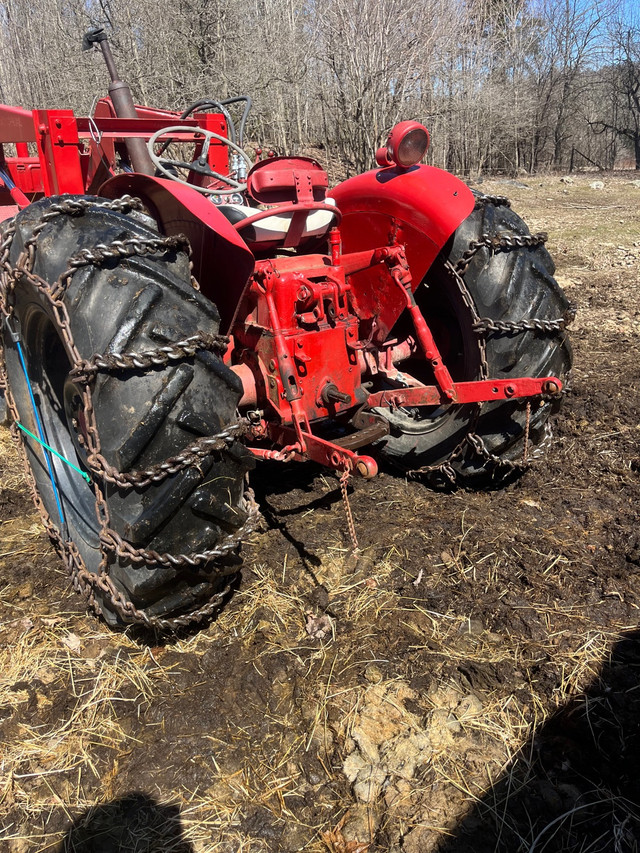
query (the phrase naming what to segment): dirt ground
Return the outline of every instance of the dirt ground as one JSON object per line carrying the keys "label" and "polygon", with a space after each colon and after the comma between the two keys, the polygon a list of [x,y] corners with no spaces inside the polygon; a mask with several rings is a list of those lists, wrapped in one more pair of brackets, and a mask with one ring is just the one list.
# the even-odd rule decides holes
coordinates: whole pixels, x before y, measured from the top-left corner
{"label": "dirt ground", "polygon": [[374,482],[356,482],[350,499],[363,555],[353,560],[337,480],[315,468],[263,468],[254,483],[266,520],[247,546],[242,581],[218,620],[188,637],[152,645],[128,632],[112,632],[88,613],[69,585],[31,507],[7,429],[0,430],[0,847],[12,853],[51,850],[153,853],[322,853],[451,853],[495,851],[633,851],[640,847],[640,535],[636,513],[640,491],[640,185],[628,174],[483,182],[482,191],[508,195],[533,230],[547,230],[559,280],[579,309],[572,334],[576,367],[548,456],[505,490],[444,493],[383,473]]}

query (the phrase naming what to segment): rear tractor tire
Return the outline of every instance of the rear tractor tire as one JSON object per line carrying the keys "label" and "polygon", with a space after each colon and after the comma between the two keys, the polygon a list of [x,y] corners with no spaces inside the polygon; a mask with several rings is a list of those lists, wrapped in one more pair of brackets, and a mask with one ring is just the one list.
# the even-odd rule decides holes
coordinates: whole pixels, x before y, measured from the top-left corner
{"label": "rear tractor tire", "polygon": [[[8,402],[15,420],[41,441],[13,425],[25,455],[35,498],[51,537],[68,566],[75,585],[110,624],[141,623],[158,630],[172,630],[202,619],[218,610],[238,566],[238,541],[254,527],[258,510],[243,485],[252,457],[238,439],[244,428],[235,415],[241,389],[238,378],[220,361],[225,341],[218,336],[219,317],[216,308],[193,287],[183,238],[163,238],[131,198],[113,202],[67,196],[34,202],[3,227],[2,288],[4,366]],[[44,451],[42,440],[61,456]]]}
{"label": "rear tractor tire", "polygon": [[[434,334],[434,338],[455,381],[495,378],[556,376],[565,383],[572,365],[572,352],[566,328],[575,313],[553,276],[555,266],[544,245],[544,237],[532,236],[524,222],[510,210],[507,199],[478,196],[474,210],[453,235],[416,291],[416,300]],[[521,399],[473,405],[438,407],[413,407],[384,412],[390,424],[390,434],[380,444],[381,454],[393,465],[438,485],[486,485],[503,481],[542,454],[550,438],[549,416],[559,408],[559,399],[534,399],[529,402]],[[431,385],[434,379],[427,364],[416,357],[400,368]]]}

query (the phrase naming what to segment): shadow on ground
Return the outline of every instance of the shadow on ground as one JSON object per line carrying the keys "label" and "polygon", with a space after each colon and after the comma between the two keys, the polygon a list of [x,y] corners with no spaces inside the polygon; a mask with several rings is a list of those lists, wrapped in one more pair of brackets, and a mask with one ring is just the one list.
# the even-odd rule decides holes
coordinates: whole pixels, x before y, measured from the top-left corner
{"label": "shadow on ground", "polygon": [[128,853],[133,850],[137,853],[195,853],[194,846],[183,837],[179,806],[158,804],[152,797],[142,793],[133,793],[109,803],[93,806],[77,818],[55,853]]}
{"label": "shadow on ground", "polygon": [[621,853],[640,850],[640,630],[627,635],[616,644],[600,675],[589,689],[548,720],[517,755],[500,780],[455,829],[452,837],[438,846],[437,853],[557,853],[599,853],[603,851]]}

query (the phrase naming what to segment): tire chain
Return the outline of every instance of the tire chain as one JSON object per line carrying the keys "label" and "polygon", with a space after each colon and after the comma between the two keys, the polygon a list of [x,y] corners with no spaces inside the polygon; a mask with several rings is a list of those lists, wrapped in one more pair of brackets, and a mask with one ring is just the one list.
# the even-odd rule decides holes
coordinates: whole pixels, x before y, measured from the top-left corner
{"label": "tire chain", "polygon": [[[154,351],[108,355],[96,354],[87,360],[80,357],[72,335],[68,313],[62,298],[71,277],[81,265],[98,265],[107,259],[188,250],[188,241],[182,236],[145,240],[136,238],[97,246],[94,252],[85,250],[69,262],[69,267],[52,287],[33,273],[37,237],[49,221],[59,215],[78,216],[97,207],[124,213],[144,209],[140,200],[126,196],[117,200],[99,203],[83,199],[64,200],[51,206],[34,229],[15,268],[10,265],[9,256],[16,229],[14,221],[0,231],[0,309],[5,321],[11,317],[10,295],[17,282],[24,279],[46,298],[53,311],[70,357],[75,381],[84,386],[82,392],[87,433],[78,437],[88,450],[89,469],[101,478],[122,488],[141,487],[157,482],[188,467],[197,467],[204,457],[225,448],[250,428],[249,422],[242,418],[215,436],[206,436],[193,443],[175,456],[143,471],[121,473],[108,464],[100,452],[100,442],[90,389],[96,374],[102,370],[123,369],[146,370],[192,356],[201,348],[219,352],[227,348],[228,338],[200,333]],[[233,552],[244,538],[256,529],[261,517],[252,491],[246,488],[243,498],[246,521],[236,532],[226,537],[218,547],[197,553],[177,555],[136,548],[110,527],[108,506],[99,485],[93,482],[102,555],[98,574],[89,572],[74,542],[63,538],[51,519],[41,498],[18,431],[13,424],[12,431],[20,449],[33,500],[56,550],[67,565],[73,588],[83,595],[92,609],[101,615],[103,611],[95,595],[97,588],[105,595],[114,611],[127,623],[137,623],[159,631],[173,631],[201,622],[219,610],[231,587],[233,578],[201,607],[181,615],[166,618],[151,616],[124,597],[109,575],[109,553],[125,558],[133,563],[151,566],[197,567]],[[0,361],[0,386],[4,386],[7,403],[14,421],[19,421],[19,413],[7,382],[3,357]]]}
{"label": "tire chain", "polygon": [[[501,333],[514,334],[531,331],[551,333],[565,330],[576,317],[576,307],[570,304],[563,317],[551,320],[535,318],[516,322],[506,321],[496,321],[491,318],[482,318],[476,315],[472,329],[479,335],[486,335],[490,333]],[[548,236],[544,231],[535,234],[525,235],[503,234],[492,236],[485,234],[478,240],[472,241],[455,266],[456,273],[463,276],[473,258],[481,248],[488,248],[492,254],[501,251],[508,251],[522,247],[535,248],[546,243]],[[482,196],[477,199],[475,210],[488,204],[510,206],[507,200],[499,196]]]}
{"label": "tire chain", "polygon": [[[108,573],[108,559],[104,553],[99,575],[88,572],[73,542],[63,542],[36,490],[32,472],[24,457],[35,502],[43,517],[50,537],[66,560],[74,587],[83,594],[94,610],[102,612],[92,590],[97,587],[109,597],[110,603],[125,620],[142,623],[160,630],[173,630],[201,621],[219,608],[229,590],[229,585],[198,610],[170,619],[151,617],[139,610],[118,591]],[[575,317],[575,308],[570,306],[563,318],[555,320],[529,320],[513,323],[480,317],[462,277],[476,253],[484,247],[493,252],[543,245],[547,239],[546,233],[531,235],[483,235],[478,241],[472,241],[456,265],[446,264],[473,319],[473,328],[480,338],[490,332],[557,332],[565,329]],[[71,277],[80,266],[99,263],[108,258],[117,258],[168,250],[183,250],[189,246],[183,237],[147,241],[138,240],[118,241],[110,246],[99,244],[96,252],[85,251],[71,260],[68,269],[60,278],[53,293],[45,283],[23,269],[12,270],[7,263],[15,228],[11,224],[4,232],[0,248],[0,266],[17,279],[26,273],[32,283],[45,291],[62,316],[61,330],[69,335],[68,343],[73,345],[65,306],[59,302],[59,289],[63,293]],[[98,452],[93,454],[94,472],[122,487],[143,486],[193,465],[231,438],[230,429],[240,435],[251,426],[247,421],[234,425],[216,437],[206,437],[191,445],[180,454],[148,470],[126,474],[113,469]],[[444,462],[408,471],[413,476],[438,473],[453,486],[457,484],[459,476],[452,464],[468,449],[497,466],[522,471],[544,452],[552,437],[550,424],[545,424],[545,438],[526,462],[504,459],[490,452],[481,436],[475,432],[483,404],[477,403],[467,433]],[[101,543],[104,550],[146,565],[197,565],[224,554],[214,550],[192,555],[171,555],[135,548],[108,527],[108,507],[99,489],[96,485],[98,517],[102,524]],[[138,369],[155,366],[154,358],[178,356],[167,347],[152,352],[128,353],[113,358],[130,359],[126,364],[117,364],[104,356],[95,356],[88,360],[76,359],[74,367],[76,381],[88,383],[99,369]],[[249,515],[242,528],[219,549],[229,554],[258,525],[260,515],[251,490],[244,493]],[[96,204],[82,199],[55,204],[43,218],[49,219],[59,214],[78,215]],[[138,199],[126,198],[98,205],[123,212],[143,208]],[[85,413],[89,424],[88,433],[98,439],[88,386],[85,390]],[[505,197],[481,195],[476,202],[476,208],[487,204],[511,206]],[[488,367],[484,342],[479,339],[480,379],[488,378]],[[35,236],[46,225],[44,220],[33,233],[29,248],[29,256],[35,249]],[[18,415],[9,393],[8,402],[15,419]],[[1,310],[8,316],[3,297]],[[172,345],[178,348],[192,339]],[[141,360],[141,365],[133,362],[137,358]],[[1,372],[0,383],[6,379]],[[0,295],[5,296],[5,284]]]}
{"label": "tire chain", "polygon": [[157,349],[138,352],[95,354],[89,359],[81,360],[79,364],[71,370],[69,375],[74,381],[82,384],[91,382],[100,371],[142,370],[168,365],[172,361],[177,361],[193,356],[200,350],[206,350],[215,352],[219,355],[223,355],[227,348],[229,341],[229,337],[217,335],[210,335],[200,332],[188,338]]}
{"label": "tire chain", "polygon": [[576,307],[570,304],[563,317],[551,320],[541,319],[524,320],[516,322],[504,321],[495,321],[490,318],[480,318],[473,324],[473,330],[479,335],[486,335],[491,333],[516,334],[531,331],[547,333],[553,333],[565,330],[576,317]]}
{"label": "tire chain", "polygon": [[533,248],[546,244],[548,236],[544,231],[539,233],[523,235],[502,233],[494,236],[483,234],[479,240],[472,240],[468,248],[463,254],[455,266],[456,272],[463,276],[474,257],[480,249],[485,248],[489,249],[491,254],[524,247]]}
{"label": "tire chain", "polygon": [[121,259],[152,254],[167,251],[188,251],[189,245],[187,238],[183,235],[175,235],[170,237],[145,239],[135,238],[114,241],[110,244],[98,243],[93,250],[84,249],[69,261],[69,268],[62,273],[52,292],[53,297],[57,299],[63,296],[74,274],[80,267],[101,265],[104,261],[111,259]]}
{"label": "tire chain", "polygon": [[494,195],[488,195],[477,191],[473,191],[476,198],[474,209],[479,209],[489,204],[496,206],[502,206],[510,208],[511,204],[508,198],[504,196]]}
{"label": "tire chain", "polygon": [[[575,318],[576,307],[570,304],[563,317],[551,320],[534,319],[515,322],[497,321],[479,316],[473,300],[464,282],[464,274],[476,253],[482,248],[488,248],[492,253],[527,247],[534,248],[547,242],[547,233],[542,232],[532,235],[516,235],[502,234],[492,237],[484,233],[479,240],[471,241],[469,247],[454,266],[449,262],[444,263],[446,270],[456,283],[464,303],[471,315],[473,329],[479,337],[480,363],[480,380],[490,378],[486,354],[486,346],[482,339],[490,332],[505,333],[537,332],[554,333],[565,330]],[[475,404],[467,433],[451,452],[444,462],[411,470],[407,473],[415,477],[432,474],[439,474],[454,487],[458,484],[458,474],[453,466],[454,462],[462,456],[466,448],[470,448],[478,456],[492,463],[495,468],[506,468],[513,471],[529,469],[534,461],[541,458],[551,442],[552,432],[550,425],[545,422],[545,434],[541,444],[524,460],[509,460],[493,454],[487,447],[482,437],[475,432],[483,404]],[[488,205],[511,207],[505,197],[481,195],[476,200],[475,210]]]}

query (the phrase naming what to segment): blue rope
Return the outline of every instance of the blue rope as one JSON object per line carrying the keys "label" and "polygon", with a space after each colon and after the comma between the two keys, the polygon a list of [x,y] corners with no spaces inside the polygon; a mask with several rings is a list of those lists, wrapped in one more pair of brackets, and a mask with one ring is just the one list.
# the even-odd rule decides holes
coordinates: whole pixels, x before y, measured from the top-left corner
{"label": "blue rope", "polygon": [[83,477],[89,485],[92,483],[89,475],[74,464],[48,444],[40,439],[25,427],[18,421],[14,422],[18,428],[28,435],[51,453],[64,462]]}
{"label": "blue rope", "polygon": [[44,432],[39,413],[36,404],[25,361],[20,342],[12,332],[25,377],[28,391],[33,409],[40,439],[40,443],[43,445],[45,458],[61,523],[62,530],[66,533],[66,523],[64,518],[61,500],[55,478],[50,454],[44,442]]}

